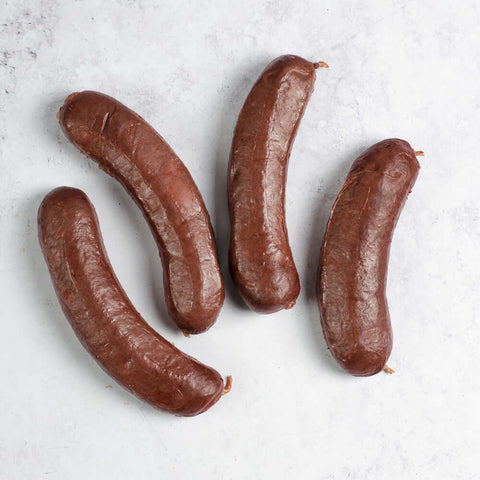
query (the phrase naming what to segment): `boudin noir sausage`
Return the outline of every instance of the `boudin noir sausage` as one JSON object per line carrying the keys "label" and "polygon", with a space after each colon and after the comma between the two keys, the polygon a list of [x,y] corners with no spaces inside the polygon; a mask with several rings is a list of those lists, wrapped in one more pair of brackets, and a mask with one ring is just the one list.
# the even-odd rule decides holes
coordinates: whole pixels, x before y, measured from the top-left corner
{"label": "boudin noir sausage", "polygon": [[70,94],[59,112],[59,122],[66,136],[85,154],[98,163],[101,168],[120,182],[140,207],[154,235],[163,264],[165,297],[169,313],[178,326],[186,333],[199,333],[208,329],[215,321],[224,300],[223,280],[219,269],[210,219],[199,191],[186,167],[160,135],[138,115],[116,100],[106,95],[90,91]]}
{"label": "boudin noir sausage", "polygon": [[61,186],[48,194],[41,204],[38,215],[38,229],[40,242],[60,304],[79,340],[104,370],[122,385],[140,398],[156,407],[181,416],[192,416],[203,412],[212,406],[229,388],[230,380],[224,390],[223,381],[219,373],[181,352],[152,329],[137,312],[116,278],[104,248],[95,211],[87,196],[80,190]]}
{"label": "boudin noir sausage", "polygon": [[316,67],[328,65],[322,62],[315,64],[293,55],[284,55],[269,64],[260,76],[250,92],[240,113],[234,134],[229,163],[228,188],[231,225],[231,238],[229,254],[230,271],[238,290],[249,307],[260,313],[270,313],[294,306],[300,290],[299,279],[288,240],[285,218],[285,188],[289,156],[299,124],[314,87]]}
{"label": "boudin noir sausage", "polygon": [[399,139],[388,139],[373,145],[355,161],[333,206],[324,239],[319,266],[318,297],[323,332],[328,346],[333,356],[346,371],[356,376],[370,376],[384,369],[392,348],[392,333],[386,295],[388,258],[393,231],[405,202],[415,182],[420,168],[415,153],[407,142]]}

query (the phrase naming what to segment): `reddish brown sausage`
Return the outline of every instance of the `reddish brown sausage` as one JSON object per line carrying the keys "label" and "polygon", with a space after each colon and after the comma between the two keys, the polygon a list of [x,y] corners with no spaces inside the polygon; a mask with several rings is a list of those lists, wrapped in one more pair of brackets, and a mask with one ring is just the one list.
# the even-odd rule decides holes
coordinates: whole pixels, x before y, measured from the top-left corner
{"label": "reddish brown sausage", "polygon": [[221,396],[224,388],[222,379],[219,373],[181,352],[152,329],[143,319],[135,309],[115,276],[105,251],[95,211],[87,196],[81,191],[73,188],[61,187],[48,194],[40,206],[38,217],[39,239],[59,301],[66,316],[80,341],[105,371],[131,392],[158,408],[166,410],[180,416],[192,416],[203,412],[212,406]]}
{"label": "reddish brown sausage", "polygon": [[201,196],[188,170],[161,136],[138,115],[111,97],[96,92],[86,91],[69,95],[59,113],[59,122],[66,136],[85,154],[97,162],[102,169],[120,181],[142,210],[151,228],[158,246],[163,265],[165,298],[170,315],[181,329],[188,333],[199,333],[208,329],[215,321],[224,300],[223,280],[219,269],[210,219]]}
{"label": "reddish brown sausage", "polygon": [[299,124],[314,86],[316,64],[292,55],[286,55],[278,58],[268,65],[253,87],[240,113],[234,135],[229,164],[228,188],[231,225],[231,239],[229,257],[231,274],[240,293],[249,307],[260,313],[271,313],[294,305],[300,290],[299,278],[289,245],[285,219],[285,187],[289,156]]}
{"label": "reddish brown sausage", "polygon": [[383,369],[392,349],[392,334],[386,296],[386,285],[389,251],[394,228],[407,197],[416,180],[420,166],[412,149],[407,142],[397,139],[389,139],[376,144],[366,151],[354,162],[343,187],[334,203],[324,238],[319,270],[318,297],[324,335],[331,353],[345,370],[356,376],[370,376]]}

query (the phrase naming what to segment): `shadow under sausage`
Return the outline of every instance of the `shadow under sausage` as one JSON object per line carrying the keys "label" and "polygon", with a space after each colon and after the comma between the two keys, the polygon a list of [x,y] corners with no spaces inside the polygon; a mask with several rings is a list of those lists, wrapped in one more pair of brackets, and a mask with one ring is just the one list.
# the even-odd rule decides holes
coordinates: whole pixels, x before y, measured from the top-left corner
{"label": "shadow under sausage", "polygon": [[347,174],[355,158],[365,149],[361,146],[349,150],[347,154],[338,161],[338,168],[323,182],[324,188],[319,190],[312,200],[311,217],[311,230],[306,255],[305,264],[310,266],[305,272],[303,282],[307,304],[310,313],[309,318],[312,333],[310,337],[319,354],[323,366],[332,372],[341,374],[345,373],[337,363],[330,353],[322,331],[317,295],[318,273],[320,254],[325,231],[333,204],[342,187]]}
{"label": "shadow under sausage", "polygon": [[230,239],[230,218],[229,214],[227,185],[228,173],[228,166],[233,135],[239,113],[254,83],[262,71],[272,58],[260,58],[257,62],[253,62],[249,59],[248,67],[244,65],[239,65],[237,72],[242,72],[237,78],[231,81],[222,89],[219,104],[218,126],[216,134],[218,141],[215,156],[214,210],[213,215],[217,250],[220,267],[224,279],[226,294],[235,308],[245,311],[250,311],[240,295],[232,279],[229,269],[228,254]]}

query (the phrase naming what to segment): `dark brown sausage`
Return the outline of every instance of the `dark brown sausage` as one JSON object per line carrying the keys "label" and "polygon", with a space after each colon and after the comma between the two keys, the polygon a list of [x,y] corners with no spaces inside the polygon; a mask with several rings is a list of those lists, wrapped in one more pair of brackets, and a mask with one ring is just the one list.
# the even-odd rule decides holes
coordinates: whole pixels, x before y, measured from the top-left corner
{"label": "dark brown sausage", "polygon": [[234,282],[248,306],[259,313],[271,313],[294,305],[300,290],[299,278],[289,245],[285,219],[285,188],[290,151],[301,119],[314,86],[316,64],[292,55],[286,55],[278,58],[268,65],[251,90],[240,113],[234,135],[229,164],[228,188],[231,225],[231,239],[229,255],[230,269]]}
{"label": "dark brown sausage", "polygon": [[343,187],[334,203],[326,231],[320,260],[318,290],[318,297],[323,331],[328,347],[335,358],[344,369],[355,376],[370,376],[383,369],[392,349],[392,334],[386,296],[386,285],[389,251],[394,228],[407,197],[416,180],[420,167],[413,150],[407,142],[399,139],[390,139],[377,143],[365,152],[354,162]]}
{"label": "dark brown sausage", "polygon": [[59,117],[60,124],[66,136],[85,154],[97,162],[101,168],[118,180],[126,189],[142,210],[151,228],[158,246],[163,265],[165,298],[170,315],[184,332],[195,334],[205,331],[215,322],[224,300],[224,286],[217,259],[213,234],[208,213],[201,196],[188,170],[161,136],[138,115],[113,98],[96,92],[84,91],[69,96],[60,110]]}
{"label": "dark brown sausage", "polygon": [[212,406],[221,396],[224,388],[222,379],[219,373],[181,352],[152,329],[137,312],[116,278],[105,251],[95,211],[87,196],[82,191],[61,186],[46,196],[39,209],[38,220],[39,239],[59,301],[66,316],[80,341],[104,370],[122,385],[136,395],[156,407],[181,416],[192,416],[203,412]]}

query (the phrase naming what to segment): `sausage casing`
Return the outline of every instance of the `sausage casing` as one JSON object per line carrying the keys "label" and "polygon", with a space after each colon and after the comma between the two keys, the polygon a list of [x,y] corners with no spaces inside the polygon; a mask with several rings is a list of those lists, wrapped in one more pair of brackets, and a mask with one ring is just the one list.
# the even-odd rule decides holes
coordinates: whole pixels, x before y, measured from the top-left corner
{"label": "sausage casing", "polygon": [[228,186],[231,227],[231,238],[229,254],[230,271],[238,290],[249,307],[260,313],[271,313],[294,305],[300,290],[300,283],[289,244],[285,218],[285,187],[290,153],[299,124],[314,86],[315,76],[315,64],[293,55],[286,55],[278,58],[268,65],[251,90],[240,113],[234,134],[229,164]]}
{"label": "sausage casing", "polygon": [[326,230],[320,259],[318,289],[318,299],[324,336],[331,353],[345,370],[356,376],[370,376],[383,369],[392,349],[392,333],[386,295],[386,286],[389,251],[394,228],[407,197],[416,180],[420,167],[414,152],[407,142],[397,139],[388,139],[373,145],[354,162],[343,187],[334,203]]}
{"label": "sausage casing", "polygon": [[162,337],[149,326],[135,309],[117,279],[106,254],[94,209],[86,195],[78,189],[60,187],[48,194],[41,204],[38,215],[38,229],[40,242],[60,304],[78,339],[105,371],[131,392],[152,405],[180,416],[192,416],[204,412],[219,399],[223,390],[223,381],[219,373],[183,353]]}
{"label": "sausage casing", "polygon": [[120,182],[140,207],[154,235],[163,264],[165,298],[169,313],[178,326],[185,332],[195,334],[207,330],[215,321],[224,300],[224,285],[218,264],[213,233],[209,216],[200,193],[186,167],[160,135],[137,114],[113,98],[97,92],[85,91],[69,95],[59,112],[59,122],[66,136],[85,154],[98,163],[100,167]]}

